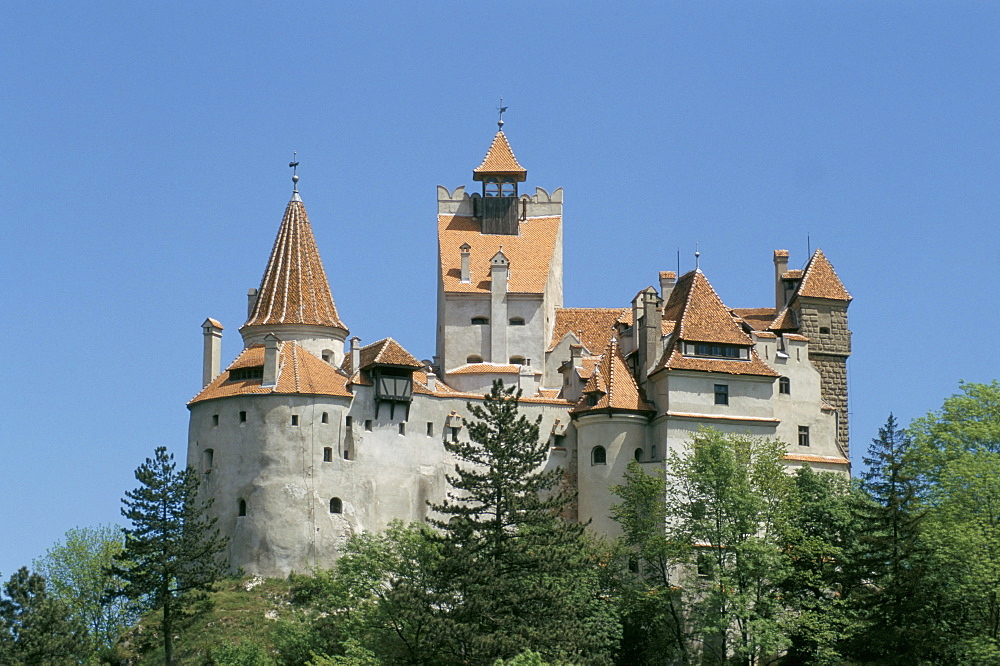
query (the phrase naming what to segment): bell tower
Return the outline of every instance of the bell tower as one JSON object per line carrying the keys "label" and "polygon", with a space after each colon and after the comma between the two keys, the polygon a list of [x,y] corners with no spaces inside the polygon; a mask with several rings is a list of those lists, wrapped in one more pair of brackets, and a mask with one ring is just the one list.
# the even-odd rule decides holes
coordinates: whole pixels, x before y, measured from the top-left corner
{"label": "bell tower", "polygon": [[518,162],[503,131],[502,113],[507,108],[501,106],[501,117],[498,123],[498,130],[482,163],[473,170],[473,180],[482,182],[482,197],[473,196],[473,214],[480,222],[482,234],[518,235],[519,231],[519,222],[525,216],[518,208],[518,183],[525,181],[527,172]]}

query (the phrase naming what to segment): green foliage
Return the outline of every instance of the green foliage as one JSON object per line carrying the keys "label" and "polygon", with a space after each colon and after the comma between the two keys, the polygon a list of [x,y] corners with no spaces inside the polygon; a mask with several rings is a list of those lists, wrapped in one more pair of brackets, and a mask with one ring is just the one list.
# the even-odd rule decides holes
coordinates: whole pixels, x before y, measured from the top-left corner
{"label": "green foliage", "polygon": [[550,666],[550,662],[544,660],[541,654],[528,650],[508,660],[497,659],[492,666]]}
{"label": "green foliage", "polygon": [[440,517],[432,521],[440,530],[441,559],[434,591],[437,608],[446,610],[430,628],[445,654],[455,662],[487,663],[515,656],[526,649],[536,650],[546,658],[570,660],[580,663],[606,663],[619,631],[612,606],[602,598],[597,557],[583,538],[584,526],[561,519],[560,513],[572,498],[559,489],[562,470],[543,470],[547,457],[547,444],[539,439],[538,420],[532,422],[518,412],[519,391],[505,389],[499,380],[481,404],[467,406],[475,419],[468,427],[470,441],[446,442],[446,449],[460,461],[448,479],[452,487],[445,500],[432,508]]}
{"label": "green foliage", "polygon": [[167,453],[165,447],[158,447],[153,459],[148,459],[134,472],[140,487],[126,493],[122,513],[131,523],[131,528],[124,529],[125,549],[115,557],[111,572],[127,583],[118,593],[149,608],[162,610],[161,631],[166,664],[173,664],[173,635],[186,610],[194,603],[203,600],[226,569],[224,558],[225,541],[214,528],[215,521],[206,517],[207,506],[198,499],[198,476],[192,469],[177,470],[172,455]]}
{"label": "green foliage", "polygon": [[788,574],[787,561],[780,551],[781,534],[791,485],[783,464],[785,446],[780,442],[704,429],[695,436],[689,452],[673,455],[668,464],[668,533],[674,541],[699,545],[698,564],[704,575],[689,575],[682,586],[691,592],[692,604],[691,621],[708,654],[712,654],[717,661],[750,664],[782,650],[788,642],[783,630],[788,618],[786,609],[780,602],[779,587]]}
{"label": "green foliage", "polygon": [[74,614],[68,605],[47,593],[45,581],[43,577],[22,567],[3,586],[4,597],[0,597],[0,663],[12,666],[42,664],[75,664],[87,654],[86,627]]}
{"label": "green foliage", "polygon": [[275,663],[265,646],[258,642],[251,640],[245,640],[237,642],[226,640],[220,646],[212,650],[209,663],[213,666],[271,666]]}
{"label": "green foliage", "polygon": [[44,557],[34,562],[33,566],[45,579],[49,594],[67,604],[75,617],[82,621],[87,628],[91,644],[91,651],[95,653],[113,646],[122,632],[138,621],[138,613],[134,604],[117,594],[123,590],[124,581],[110,572],[114,559],[125,547],[120,527],[109,525],[68,530],[63,540],[49,549]]}
{"label": "green foliage", "polygon": [[691,543],[667,531],[667,478],[660,469],[649,475],[637,461],[631,461],[625,473],[624,483],[611,488],[622,502],[611,507],[611,516],[622,526],[623,534],[621,539],[622,557],[617,568],[624,571],[618,582],[624,637],[620,659],[631,664],[661,664],[666,657],[672,657],[685,664],[691,661],[689,644],[692,638],[686,626],[687,607],[685,597],[677,586],[674,574],[678,566],[691,560],[693,551]]}
{"label": "green foliage", "polygon": [[382,662],[375,657],[374,653],[362,647],[356,640],[348,639],[344,645],[344,654],[335,656],[318,655],[314,655],[312,660],[308,662],[307,666],[381,666]]}

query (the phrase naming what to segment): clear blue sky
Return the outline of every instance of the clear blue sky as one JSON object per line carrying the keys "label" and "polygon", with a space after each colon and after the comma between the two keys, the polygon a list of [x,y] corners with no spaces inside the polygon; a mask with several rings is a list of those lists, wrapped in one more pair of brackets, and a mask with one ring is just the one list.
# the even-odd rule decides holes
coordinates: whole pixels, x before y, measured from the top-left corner
{"label": "clear blue sky", "polygon": [[805,262],[808,242],[824,249],[855,299],[849,313],[855,350],[850,362],[852,444],[855,461],[891,410],[905,423],[938,406],[965,381],[997,378],[1000,168],[1000,4],[979,2],[399,3],[128,3],[5,3],[0,29],[0,202],[3,225],[0,319],[6,352],[0,394],[0,577],[40,555],[69,528],[119,520],[120,497],[136,484],[131,473],[159,444],[185,455],[188,401],[200,387],[202,321],[209,315],[223,321],[225,362],[237,354],[247,289],[258,284],[290,190],[288,162],[299,151],[301,187],[342,319],[367,343],[391,334],[421,359],[433,354],[435,287],[435,186],[468,184],[493,135],[498,96],[510,107],[505,128],[532,187],[565,187],[566,305],[623,306],[661,270],[692,267],[696,242],[704,271],[731,308],[772,304],[772,249],[790,249],[792,268]]}

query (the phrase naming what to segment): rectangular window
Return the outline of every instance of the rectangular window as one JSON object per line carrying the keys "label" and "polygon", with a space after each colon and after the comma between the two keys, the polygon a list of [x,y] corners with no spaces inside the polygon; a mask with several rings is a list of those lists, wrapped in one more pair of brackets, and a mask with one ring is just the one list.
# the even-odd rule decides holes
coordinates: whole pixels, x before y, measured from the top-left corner
{"label": "rectangular window", "polygon": [[787,377],[779,377],[779,394],[790,394],[790,379]]}
{"label": "rectangular window", "polygon": [[457,427],[452,427],[451,429],[451,433],[452,441],[454,442],[458,442],[459,434],[459,428]]}
{"label": "rectangular window", "polygon": [[323,412],[321,418],[321,423],[326,424],[328,423],[328,414],[327,412]]}
{"label": "rectangular window", "polygon": [[434,423],[432,422],[427,422],[427,436],[429,437],[433,437],[434,435]]}
{"label": "rectangular window", "polygon": [[716,384],[714,386],[714,403],[717,405],[729,405],[729,398],[728,385]]}
{"label": "rectangular window", "polygon": [[345,424],[348,429],[352,426],[352,417],[350,416],[346,416],[345,420]]}
{"label": "rectangular window", "polygon": [[398,424],[398,431],[399,435],[404,436],[405,436],[406,432],[405,427],[405,423],[402,422]]}
{"label": "rectangular window", "polygon": [[807,447],[810,446],[809,435],[809,426],[798,426],[798,442],[799,446],[803,446]]}
{"label": "rectangular window", "polygon": [[218,426],[219,424],[219,415],[215,413],[212,417],[212,423],[213,427]]}
{"label": "rectangular window", "polygon": [[245,411],[240,411],[239,414],[239,419],[240,423],[245,423],[247,420],[247,412]]}
{"label": "rectangular window", "polygon": [[324,447],[323,454],[323,458],[324,462],[331,462],[333,457],[333,451],[332,447]]}
{"label": "rectangular window", "polygon": [[372,431],[372,420],[365,420],[364,427],[366,431]]}
{"label": "rectangular window", "polygon": [[298,426],[299,424],[299,416],[297,415],[292,415],[291,418],[291,425],[294,426]]}

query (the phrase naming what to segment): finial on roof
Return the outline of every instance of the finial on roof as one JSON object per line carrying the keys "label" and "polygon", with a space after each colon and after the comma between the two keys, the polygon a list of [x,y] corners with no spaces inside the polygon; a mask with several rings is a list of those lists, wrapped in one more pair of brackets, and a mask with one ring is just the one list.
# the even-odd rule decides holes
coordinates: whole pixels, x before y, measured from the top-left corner
{"label": "finial on roof", "polygon": [[696,263],[696,270],[700,270],[700,252],[698,248],[698,243],[696,243],[696,250],[694,254]]}
{"label": "finial on roof", "polygon": [[500,98],[500,104],[498,107],[499,116],[498,121],[498,128],[501,132],[504,124],[502,116],[505,111],[509,107],[503,106],[502,95]]}
{"label": "finial on roof", "polygon": [[299,177],[297,175],[297,167],[299,163],[296,158],[297,156],[297,152],[293,150],[293,160],[289,163],[289,167],[293,169],[293,174],[292,178],[293,186],[293,194],[298,194],[297,185],[298,180],[299,182]]}

